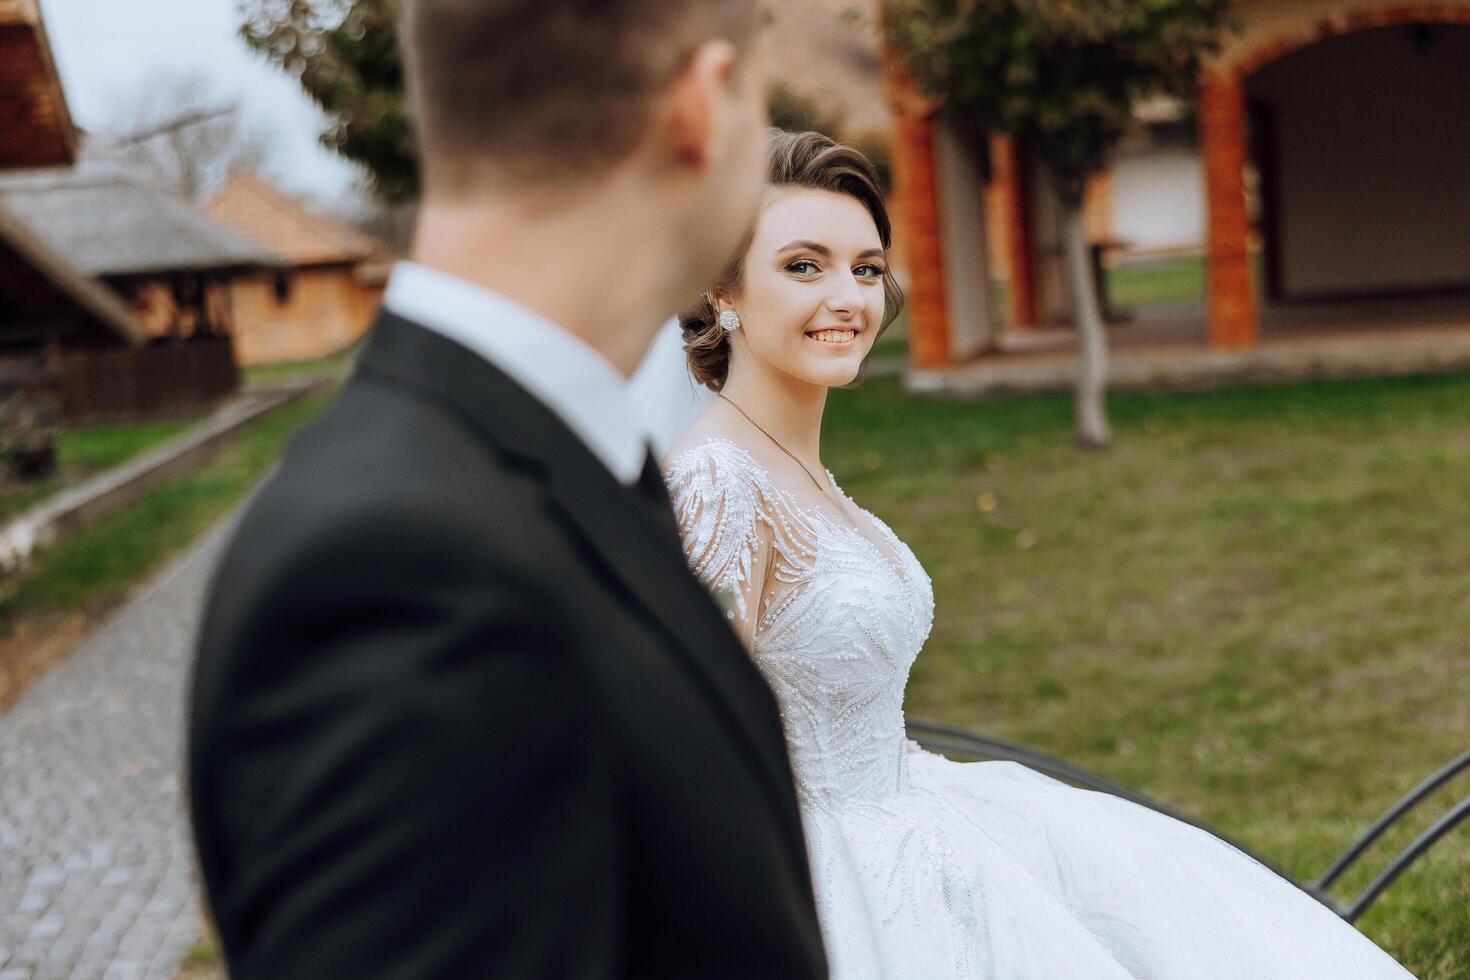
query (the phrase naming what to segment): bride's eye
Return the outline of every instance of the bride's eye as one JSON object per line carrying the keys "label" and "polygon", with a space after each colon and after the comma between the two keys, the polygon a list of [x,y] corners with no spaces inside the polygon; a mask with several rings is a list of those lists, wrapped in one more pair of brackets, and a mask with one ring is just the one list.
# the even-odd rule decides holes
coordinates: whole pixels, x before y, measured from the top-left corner
{"label": "bride's eye", "polygon": [[865,278],[877,278],[882,276],[885,271],[884,267],[872,264],[866,264],[855,270],[859,275]]}
{"label": "bride's eye", "polygon": [[810,274],[801,270],[799,267],[810,267],[811,271],[816,271],[816,264],[809,260],[798,260],[786,265],[786,271],[801,275]]}

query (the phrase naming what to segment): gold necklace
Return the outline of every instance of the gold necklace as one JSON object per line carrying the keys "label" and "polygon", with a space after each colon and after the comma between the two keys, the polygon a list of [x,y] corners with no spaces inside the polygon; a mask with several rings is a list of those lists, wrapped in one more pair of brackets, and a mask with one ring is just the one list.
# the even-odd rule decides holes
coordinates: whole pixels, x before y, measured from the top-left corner
{"label": "gold necklace", "polygon": [[808,468],[802,463],[800,459],[784,447],[779,441],[757,422],[736,403],[721,392],[716,392],[717,396],[729,403],[751,424],[765,435],[776,447],[793,460],[812,481],[819,491],[833,501],[838,504],[839,513],[845,513],[845,509],[839,500],[820,483]]}

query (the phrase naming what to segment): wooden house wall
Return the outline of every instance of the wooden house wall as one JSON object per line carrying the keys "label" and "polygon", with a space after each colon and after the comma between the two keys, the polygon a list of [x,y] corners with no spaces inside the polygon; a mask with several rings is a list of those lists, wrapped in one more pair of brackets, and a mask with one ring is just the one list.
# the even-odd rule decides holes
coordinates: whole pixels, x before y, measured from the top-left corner
{"label": "wooden house wall", "polygon": [[205,410],[239,389],[239,374],[228,337],[216,336],[173,341],[162,340],[134,349],[76,349],[64,351],[52,371],[47,384],[65,422],[72,424],[171,416]]}
{"label": "wooden house wall", "polygon": [[52,59],[36,0],[0,0],[0,169],[65,165],[74,162],[75,134]]}
{"label": "wooden house wall", "polygon": [[360,284],[352,264],[342,264],[303,268],[284,273],[290,288],[283,303],[278,297],[274,275],[244,276],[233,283],[231,302],[237,358],[242,365],[307,360],[332,354],[352,344],[364,334],[382,297],[382,287]]}
{"label": "wooden house wall", "polygon": [[[169,281],[162,278],[129,282],[123,289],[127,294],[134,313],[152,337],[167,336],[176,332],[183,336],[192,336],[198,326],[196,312],[180,304]],[[229,282],[211,279],[204,283],[210,313],[216,323],[221,323],[227,328],[230,322],[231,287]]]}

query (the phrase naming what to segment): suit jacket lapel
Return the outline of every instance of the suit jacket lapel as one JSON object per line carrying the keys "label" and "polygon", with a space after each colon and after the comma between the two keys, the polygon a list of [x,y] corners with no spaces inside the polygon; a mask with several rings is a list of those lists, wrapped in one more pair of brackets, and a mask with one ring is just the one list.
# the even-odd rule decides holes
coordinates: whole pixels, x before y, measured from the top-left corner
{"label": "suit jacket lapel", "polygon": [[[752,749],[784,801],[791,798],[789,766],[772,695],[727,624],[721,620],[717,606],[687,568],[673,520],[663,521],[652,503],[633,496],[637,491],[622,486],[590,455],[578,460],[551,469],[551,497],[605,566],[651,619],[670,635],[696,673],[714,705]],[[619,506],[609,507],[608,500],[616,500]]]}
{"label": "suit jacket lapel", "polygon": [[624,487],[551,411],[493,365],[454,342],[384,310],[360,359],[361,370],[393,377],[443,397],[505,453],[545,472],[550,496],[560,513],[642,611],[669,635],[722,717],[746,746],[753,761],[782,802],[795,806],[789,766],[772,695],[712,600],[685,565],[671,513],[666,517],[635,488]]}

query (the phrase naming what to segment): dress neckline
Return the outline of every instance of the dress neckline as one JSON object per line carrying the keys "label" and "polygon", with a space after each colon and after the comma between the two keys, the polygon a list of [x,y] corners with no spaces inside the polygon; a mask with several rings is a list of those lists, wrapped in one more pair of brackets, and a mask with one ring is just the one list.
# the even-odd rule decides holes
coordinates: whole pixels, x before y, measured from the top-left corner
{"label": "dress neckline", "polygon": [[750,451],[727,437],[713,436],[687,448],[676,455],[671,462],[670,471],[675,470],[684,458],[712,445],[726,446],[741,457],[743,462],[758,473],[763,480],[791,512],[808,520],[808,525],[820,521],[832,529],[857,538],[867,546],[881,562],[895,573],[904,586],[913,587],[912,572],[905,566],[903,549],[895,534],[874,514],[855,502],[836,480],[829,468],[823,467],[833,487],[844,501],[863,515],[883,544],[879,543],[850,522],[842,523],[818,509],[802,506],[795,493],[779,485],[772,477],[768,469],[759,462]]}

